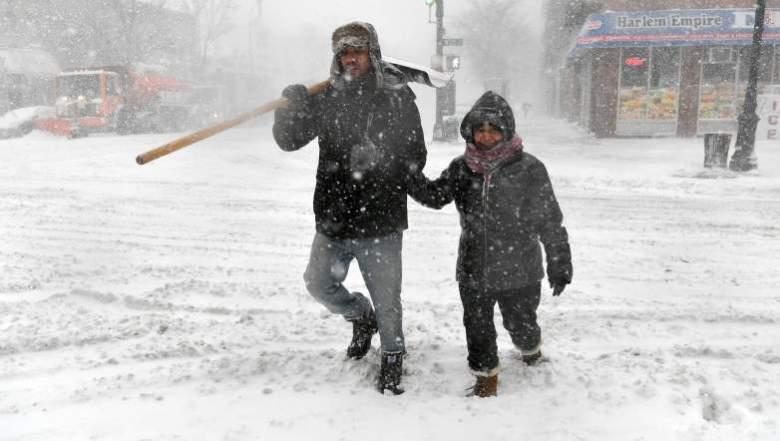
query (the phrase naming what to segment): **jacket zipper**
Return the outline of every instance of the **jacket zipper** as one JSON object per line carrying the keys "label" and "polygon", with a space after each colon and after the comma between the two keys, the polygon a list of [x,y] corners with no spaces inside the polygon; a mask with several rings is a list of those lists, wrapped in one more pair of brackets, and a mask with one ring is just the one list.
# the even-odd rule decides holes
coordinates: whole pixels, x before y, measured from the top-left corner
{"label": "jacket zipper", "polygon": [[484,176],[482,189],[483,211],[483,250],[484,254],[483,259],[483,292],[487,294],[488,270],[488,220],[489,183],[493,174],[497,172],[508,163],[514,161],[502,161],[491,170],[487,171]]}
{"label": "jacket zipper", "polygon": [[488,218],[488,207],[489,185],[492,172],[491,170],[484,175],[482,192],[483,208],[483,281],[482,285],[484,294],[487,294],[488,274]]}

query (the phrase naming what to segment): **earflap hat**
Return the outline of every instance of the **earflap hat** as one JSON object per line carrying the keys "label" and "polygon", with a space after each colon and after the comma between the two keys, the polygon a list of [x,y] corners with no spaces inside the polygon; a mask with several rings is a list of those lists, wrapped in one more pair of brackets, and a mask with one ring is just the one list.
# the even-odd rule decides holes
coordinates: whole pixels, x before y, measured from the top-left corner
{"label": "earflap hat", "polygon": [[342,26],[336,29],[332,35],[332,49],[334,54],[339,54],[348,48],[371,49],[371,36],[370,32],[363,23],[353,22]]}

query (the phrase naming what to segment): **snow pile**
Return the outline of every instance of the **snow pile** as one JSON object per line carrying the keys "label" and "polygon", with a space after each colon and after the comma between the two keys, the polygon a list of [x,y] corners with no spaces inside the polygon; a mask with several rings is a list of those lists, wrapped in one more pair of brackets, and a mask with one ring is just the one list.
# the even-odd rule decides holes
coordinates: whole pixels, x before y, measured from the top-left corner
{"label": "snow pile", "polygon": [[[559,299],[544,293],[540,313],[548,362],[529,368],[520,363],[505,332],[498,331],[502,370],[498,399],[465,399],[464,390],[470,383],[454,268],[459,228],[454,207],[435,212],[410,203],[410,230],[405,234],[404,315],[409,355],[405,362],[404,396],[381,396],[371,389],[378,362],[376,347],[360,362],[343,359],[351,327],[308,298],[301,281],[313,232],[311,201],[317,152],[313,145],[297,153],[281,153],[272,142],[269,129],[234,130],[139,168],[133,161],[136,154],[169,140],[165,135],[63,139],[36,132],[22,139],[0,141],[0,440],[296,440],[301,439],[526,440],[777,440],[779,435],[780,379],[780,259],[780,146],[769,142],[758,143],[759,171],[743,174],[703,169],[702,139],[597,140],[557,122],[539,120],[518,127],[528,151],[542,159],[550,171],[571,237],[575,268],[574,282]],[[462,148],[461,144],[430,144],[426,174],[436,176]],[[354,266],[348,280],[350,289],[365,290]]]}

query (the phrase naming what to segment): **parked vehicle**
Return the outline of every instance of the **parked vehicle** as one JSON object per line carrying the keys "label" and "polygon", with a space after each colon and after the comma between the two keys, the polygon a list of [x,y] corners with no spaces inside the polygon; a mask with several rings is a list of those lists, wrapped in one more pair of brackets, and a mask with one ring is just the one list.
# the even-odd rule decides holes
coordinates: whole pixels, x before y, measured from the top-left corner
{"label": "parked vehicle", "polygon": [[35,121],[41,119],[51,118],[55,117],[55,108],[48,106],[32,106],[30,107],[25,107],[12,110],[0,116],[0,139],[4,139],[23,136],[29,133],[33,130]]}

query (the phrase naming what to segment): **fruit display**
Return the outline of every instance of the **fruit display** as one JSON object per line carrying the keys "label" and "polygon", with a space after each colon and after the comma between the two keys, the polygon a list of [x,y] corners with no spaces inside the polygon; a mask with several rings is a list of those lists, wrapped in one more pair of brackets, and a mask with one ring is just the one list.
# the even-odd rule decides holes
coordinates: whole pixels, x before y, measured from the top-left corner
{"label": "fruit display", "polygon": [[702,84],[700,89],[699,110],[699,119],[732,120],[736,118],[736,112],[735,101],[737,100],[734,82],[723,82],[711,84]]}
{"label": "fruit display", "polygon": [[644,87],[627,87],[625,88],[621,88],[619,95],[619,101],[618,118],[622,120],[640,120],[645,119],[647,108],[647,89]]}
{"label": "fruit display", "polygon": [[649,90],[643,87],[622,88],[620,92],[619,116],[619,120],[675,120],[677,117],[677,111],[679,95],[677,87],[669,87]]}
{"label": "fruit display", "polygon": [[677,117],[677,112],[679,95],[677,87],[668,87],[650,90],[648,98],[648,110],[647,119],[654,120],[675,120]]}

